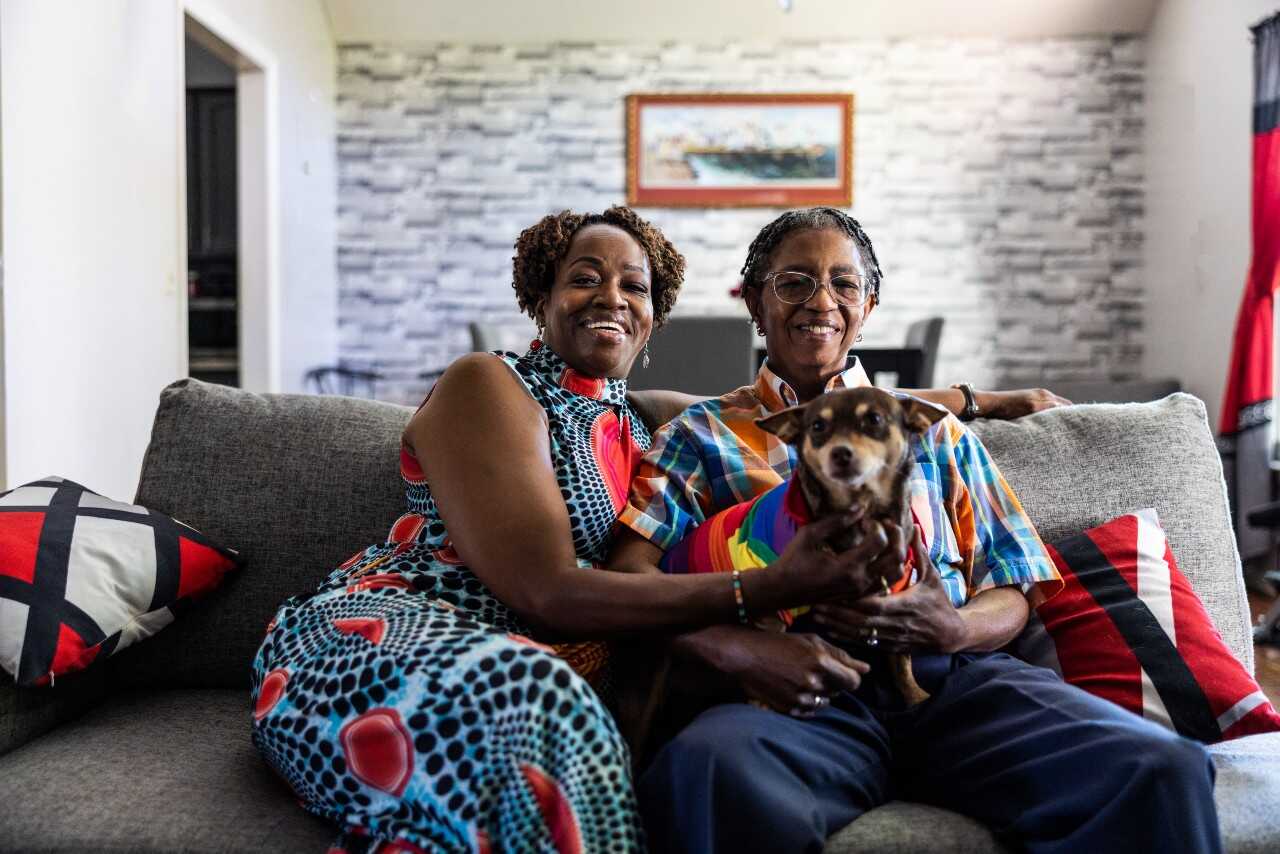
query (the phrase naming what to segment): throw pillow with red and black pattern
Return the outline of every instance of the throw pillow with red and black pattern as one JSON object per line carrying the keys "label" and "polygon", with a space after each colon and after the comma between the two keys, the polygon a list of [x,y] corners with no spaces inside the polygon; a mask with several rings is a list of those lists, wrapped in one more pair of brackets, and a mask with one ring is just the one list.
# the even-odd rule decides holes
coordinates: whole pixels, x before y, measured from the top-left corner
{"label": "throw pillow with red and black pattern", "polygon": [[1047,547],[1066,585],[1062,591],[1036,608],[1027,629],[1014,649],[1026,661],[1055,669],[1068,682],[1192,739],[1210,743],[1258,733],[1280,731],[1280,717],[1251,675],[1226,646],[1197,595],[1178,568],[1155,510],[1147,509],[1123,516]]}
{"label": "throw pillow with red and black pattern", "polygon": [[0,664],[21,686],[49,685],[57,676],[76,671],[154,634],[170,623],[185,605],[214,589],[239,562],[236,552],[219,546],[186,524],[143,507],[113,501],[64,478],[48,477],[0,494]]}

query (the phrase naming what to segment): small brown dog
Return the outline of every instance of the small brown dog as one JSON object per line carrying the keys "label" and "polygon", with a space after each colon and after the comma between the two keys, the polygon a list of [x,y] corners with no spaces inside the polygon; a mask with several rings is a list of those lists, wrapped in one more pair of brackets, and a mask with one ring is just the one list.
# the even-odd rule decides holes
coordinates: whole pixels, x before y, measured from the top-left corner
{"label": "small brown dog", "polygon": [[[910,541],[914,525],[906,487],[915,461],[910,445],[911,436],[921,434],[946,415],[944,410],[914,398],[900,398],[874,387],[830,391],[804,405],[792,407],[755,422],[797,449],[799,459],[792,477],[800,488],[813,520],[861,506],[864,512],[861,521],[828,542],[837,553],[855,546],[873,524],[890,522],[899,526],[906,541]],[[908,654],[889,654],[894,681],[909,705],[916,705],[929,697],[915,681]],[[887,579],[879,578],[884,593],[890,593]]]}

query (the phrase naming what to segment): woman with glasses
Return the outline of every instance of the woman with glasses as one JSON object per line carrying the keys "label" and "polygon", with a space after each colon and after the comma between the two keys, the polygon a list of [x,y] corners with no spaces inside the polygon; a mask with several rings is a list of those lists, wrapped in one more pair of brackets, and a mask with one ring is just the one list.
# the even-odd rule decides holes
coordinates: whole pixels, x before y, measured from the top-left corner
{"label": "woman with glasses", "polygon": [[[674,640],[671,649],[711,684],[717,675],[737,684],[737,699],[707,708],[660,751],[636,785],[641,809],[654,850],[820,852],[829,836],[865,812],[894,798],[933,804],[977,818],[1013,847],[1035,851],[1220,850],[1211,761],[1203,747],[1061,681],[1056,674],[995,652],[1020,633],[1035,602],[1056,592],[1062,583],[1032,524],[981,444],[956,418],[946,417],[912,444],[916,462],[909,485],[915,531],[888,526],[882,552],[862,556],[863,566],[903,562],[911,545],[918,582],[900,595],[813,604],[820,636],[759,631],[747,618],[770,611],[744,591],[739,622],[690,632]],[[690,407],[656,434],[635,478],[610,563],[614,569],[653,574],[662,555],[702,520],[784,482],[796,465],[796,450],[756,425],[756,419],[838,388],[868,385],[866,373],[846,356],[880,300],[881,272],[869,239],[855,220],[837,209],[817,208],[785,214],[766,227],[751,245],[743,270],[743,296],[769,355],[754,384]],[[932,698],[907,708],[891,681],[885,652],[911,652],[916,679]],[[796,577],[814,556],[787,549],[767,571]]]}

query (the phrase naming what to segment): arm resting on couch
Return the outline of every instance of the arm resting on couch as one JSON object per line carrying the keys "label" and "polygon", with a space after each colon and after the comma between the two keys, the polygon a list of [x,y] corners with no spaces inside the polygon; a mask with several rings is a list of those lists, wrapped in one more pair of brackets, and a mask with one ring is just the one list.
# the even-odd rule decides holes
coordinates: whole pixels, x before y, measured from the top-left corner
{"label": "arm resting on couch", "polygon": [[[981,418],[1009,420],[1040,411],[1070,404],[1068,400],[1043,389],[1021,389],[1009,391],[976,391]],[[630,391],[627,398],[652,431],[669,421],[690,405],[706,398],[667,390]],[[900,390],[944,407],[957,416],[961,415],[966,407],[963,393],[956,389],[900,389]]]}
{"label": "arm resting on couch", "polygon": [[628,391],[627,399],[640,415],[650,429],[655,430],[672,419],[690,405],[706,398],[667,390]]}

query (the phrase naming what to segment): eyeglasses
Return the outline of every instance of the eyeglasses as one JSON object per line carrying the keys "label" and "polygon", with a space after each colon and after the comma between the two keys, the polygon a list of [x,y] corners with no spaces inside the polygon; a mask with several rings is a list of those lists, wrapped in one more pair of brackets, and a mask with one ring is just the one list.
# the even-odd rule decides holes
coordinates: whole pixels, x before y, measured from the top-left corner
{"label": "eyeglasses", "polygon": [[[776,297],[782,302],[790,304],[803,304],[813,297],[820,284],[819,280],[805,273],[789,271],[778,271],[764,277],[770,282]],[[835,303],[846,306],[860,306],[866,301],[868,294],[862,278],[856,275],[843,275],[830,278],[828,286]]]}

